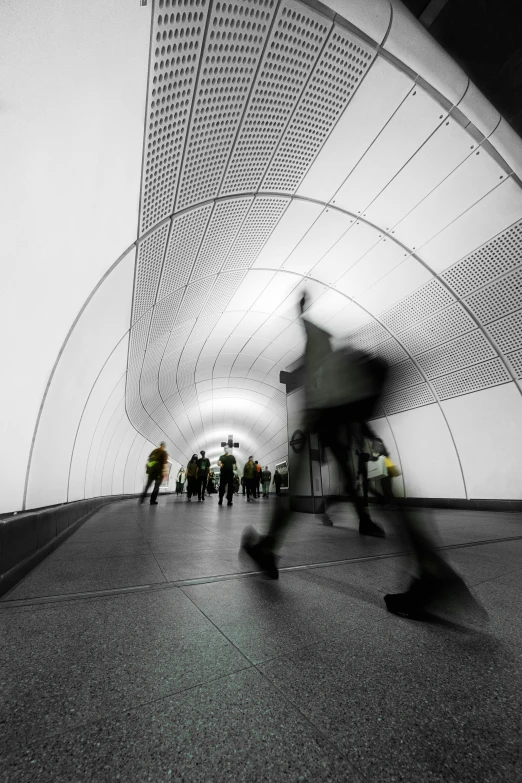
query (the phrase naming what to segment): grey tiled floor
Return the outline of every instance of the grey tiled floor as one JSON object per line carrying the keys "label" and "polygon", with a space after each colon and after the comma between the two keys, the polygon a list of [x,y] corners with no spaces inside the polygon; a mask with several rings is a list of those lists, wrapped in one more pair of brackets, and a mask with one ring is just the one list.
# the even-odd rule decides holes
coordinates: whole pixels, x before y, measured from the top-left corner
{"label": "grey tiled floor", "polygon": [[456,511],[421,511],[437,531],[449,557],[489,613],[486,626],[463,614],[425,624],[389,616],[382,601],[384,593],[403,588],[410,562],[392,528],[384,540],[360,538],[351,508],[334,508],[335,526],[327,529],[314,516],[298,514],[282,551],[280,580],[273,583],[254,573],[253,563],[237,552],[244,524],[262,528],[270,500],[247,505],[241,496],[230,510],[211,499],[202,504],[165,496],[155,508],[128,500],[102,509],[0,601],[0,781],[23,781],[326,781],[439,783],[519,783],[522,779],[521,725],[522,705],[522,515]]}

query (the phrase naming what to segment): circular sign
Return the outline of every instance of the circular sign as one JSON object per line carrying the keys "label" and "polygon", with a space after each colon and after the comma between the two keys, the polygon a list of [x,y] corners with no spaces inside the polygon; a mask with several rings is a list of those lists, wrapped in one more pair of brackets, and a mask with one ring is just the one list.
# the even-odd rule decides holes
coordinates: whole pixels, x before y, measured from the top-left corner
{"label": "circular sign", "polygon": [[306,440],[304,432],[300,430],[296,430],[293,434],[289,442],[292,449],[295,453],[299,453],[303,450]]}

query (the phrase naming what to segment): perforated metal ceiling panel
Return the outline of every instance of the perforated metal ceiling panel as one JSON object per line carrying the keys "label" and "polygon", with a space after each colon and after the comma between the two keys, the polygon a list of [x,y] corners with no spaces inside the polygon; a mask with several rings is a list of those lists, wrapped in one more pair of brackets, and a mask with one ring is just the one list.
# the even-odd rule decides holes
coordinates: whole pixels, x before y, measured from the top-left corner
{"label": "perforated metal ceiling panel", "polygon": [[[448,111],[447,101],[395,64],[339,17],[296,0],[154,0],[140,216],[140,227],[127,380],[127,411],[134,425],[151,441],[167,435],[181,462],[201,447],[216,447],[231,428],[241,431],[242,442],[263,461],[284,456],[286,448],[284,396],[278,373],[300,356],[305,341],[296,303],[304,286],[309,291],[309,317],[331,329],[338,343],[348,331],[355,345],[385,357],[392,367],[381,413],[388,416],[522,377],[521,273],[522,213],[510,227],[497,216],[474,225],[468,214],[482,215],[486,205],[502,205],[516,186],[505,168]],[[503,229],[494,237],[481,223]],[[466,255],[447,245],[450,235]],[[453,224],[463,227],[464,238],[454,232]],[[512,204],[503,211],[508,216],[517,211]]]}

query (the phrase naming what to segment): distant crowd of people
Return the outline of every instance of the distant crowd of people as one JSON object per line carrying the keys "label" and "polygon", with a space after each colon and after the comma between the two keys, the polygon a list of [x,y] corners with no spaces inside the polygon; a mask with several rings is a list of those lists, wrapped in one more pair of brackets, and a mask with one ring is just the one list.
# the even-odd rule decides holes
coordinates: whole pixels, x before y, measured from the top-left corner
{"label": "distant crowd of people", "polygon": [[[176,496],[184,495],[186,485],[186,494],[188,502],[197,495],[198,502],[203,502],[205,498],[219,493],[219,506],[226,494],[228,506],[232,506],[234,494],[238,495],[241,487],[247,503],[262,497],[269,498],[271,482],[278,497],[281,493],[281,487],[284,481],[282,473],[276,468],[273,476],[267,465],[263,467],[251,455],[245,464],[241,477],[235,456],[226,450],[217,461],[220,471],[218,475],[212,470],[210,461],[206,456],[206,452],[202,450],[199,457],[194,453],[186,467],[180,469],[176,477]],[[159,447],[151,452],[146,465],[147,481],[139,502],[143,502],[150,488],[154,484],[150,500],[150,505],[158,505],[157,498],[161,484],[167,474],[168,466],[168,455],[166,449],[166,445],[163,441]]]}

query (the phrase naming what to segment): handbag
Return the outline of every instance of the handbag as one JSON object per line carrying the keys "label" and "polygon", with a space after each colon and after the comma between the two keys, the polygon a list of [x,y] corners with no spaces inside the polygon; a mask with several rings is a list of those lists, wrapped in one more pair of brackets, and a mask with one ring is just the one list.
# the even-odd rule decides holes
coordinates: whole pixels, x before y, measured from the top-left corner
{"label": "handbag", "polygon": [[384,458],[385,464],[387,471],[387,475],[392,478],[400,477],[401,472],[393,462],[387,457]]}

